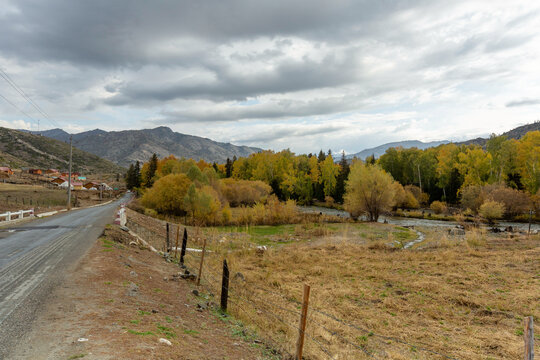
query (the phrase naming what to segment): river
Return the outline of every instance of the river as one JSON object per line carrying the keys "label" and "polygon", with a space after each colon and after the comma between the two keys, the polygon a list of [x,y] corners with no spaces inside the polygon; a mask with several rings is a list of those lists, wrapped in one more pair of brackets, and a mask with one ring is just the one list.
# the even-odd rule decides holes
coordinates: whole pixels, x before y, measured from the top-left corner
{"label": "river", "polygon": [[[401,226],[414,226],[437,227],[454,227],[459,224],[454,221],[446,221],[423,219],[398,217],[380,216],[378,222],[384,223],[385,219],[388,223]],[[315,206],[299,206],[299,211],[307,213],[319,213],[343,217],[348,217],[350,216],[348,212],[341,210]],[[518,229],[522,231],[528,231],[528,223],[522,223],[503,221],[498,222],[496,227],[502,229],[511,226],[515,229]],[[536,223],[531,223],[531,231],[540,231],[540,224]],[[493,227],[486,224],[485,227]]]}

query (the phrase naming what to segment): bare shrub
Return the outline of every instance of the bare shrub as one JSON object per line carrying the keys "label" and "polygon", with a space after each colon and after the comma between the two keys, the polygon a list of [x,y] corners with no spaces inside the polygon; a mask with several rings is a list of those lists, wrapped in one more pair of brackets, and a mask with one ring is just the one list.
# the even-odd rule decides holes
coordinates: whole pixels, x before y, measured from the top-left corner
{"label": "bare shrub", "polygon": [[484,195],[482,191],[482,187],[477,185],[470,185],[461,190],[460,194],[461,200],[461,204],[464,209],[469,209],[475,213],[477,213],[480,207],[484,202]]}
{"label": "bare shrub", "polygon": [[506,186],[501,184],[494,184],[490,185],[486,185],[483,189],[483,191],[485,198],[504,204],[505,209],[504,216],[510,217],[526,213],[531,207],[531,201],[528,195],[523,192]]}
{"label": "bare shrub", "polygon": [[221,192],[232,207],[237,207],[241,205],[254,205],[255,203],[263,201],[271,192],[271,187],[267,184],[261,181],[238,180],[230,178],[222,180]]}

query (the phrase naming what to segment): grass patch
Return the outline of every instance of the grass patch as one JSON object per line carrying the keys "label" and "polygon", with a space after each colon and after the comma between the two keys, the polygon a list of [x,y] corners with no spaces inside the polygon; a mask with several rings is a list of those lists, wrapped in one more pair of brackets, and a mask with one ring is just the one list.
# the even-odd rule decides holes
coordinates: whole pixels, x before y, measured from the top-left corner
{"label": "grass patch", "polygon": [[151,331],[145,331],[141,332],[129,329],[128,328],[128,333],[135,335],[146,336],[150,335],[155,336],[155,335],[156,334]]}
{"label": "grass patch", "polygon": [[83,358],[88,354],[82,353],[80,354],[76,354],[71,356],[66,359],[70,360],[79,359]]}
{"label": "grass patch", "polygon": [[192,336],[196,336],[200,333],[198,331],[189,329],[185,329],[183,330],[184,334],[187,334]]}
{"label": "grass patch", "polygon": [[167,339],[171,339],[176,337],[177,336],[175,332],[170,328],[162,325],[158,323],[156,326],[157,326],[158,330],[158,332],[164,335]]}

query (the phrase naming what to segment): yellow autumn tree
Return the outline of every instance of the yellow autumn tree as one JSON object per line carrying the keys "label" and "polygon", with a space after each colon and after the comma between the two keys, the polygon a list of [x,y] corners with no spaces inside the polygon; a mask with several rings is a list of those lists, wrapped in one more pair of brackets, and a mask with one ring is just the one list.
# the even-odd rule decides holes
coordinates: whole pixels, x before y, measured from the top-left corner
{"label": "yellow autumn tree", "polygon": [[187,192],[191,182],[187,176],[183,174],[169,174],[156,181],[152,187],[146,191],[141,200],[142,204],[146,207],[153,209],[160,213],[172,214],[179,215],[185,213],[184,198]]}
{"label": "yellow autumn tree", "polygon": [[346,190],[344,206],[347,211],[355,218],[363,214],[368,216],[369,221],[377,221],[381,213],[388,210],[394,205],[396,188],[393,178],[377,165],[366,165],[358,160],[351,167],[349,177],[346,186]]}
{"label": "yellow autumn tree", "polygon": [[519,141],[518,148],[518,164],[522,182],[530,194],[536,194],[540,187],[540,131],[530,131]]}

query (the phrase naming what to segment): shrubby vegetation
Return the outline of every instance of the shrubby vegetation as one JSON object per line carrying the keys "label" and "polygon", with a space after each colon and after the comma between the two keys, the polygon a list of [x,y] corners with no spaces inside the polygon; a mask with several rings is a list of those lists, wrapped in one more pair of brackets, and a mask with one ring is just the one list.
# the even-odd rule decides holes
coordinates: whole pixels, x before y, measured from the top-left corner
{"label": "shrubby vegetation", "polygon": [[496,219],[500,219],[503,215],[505,210],[505,206],[501,203],[496,201],[488,200],[480,206],[479,213],[481,216],[491,222]]}
{"label": "shrubby vegetation", "polygon": [[540,185],[540,131],[530,132],[520,140],[509,140],[500,136],[492,136],[488,141],[485,149],[475,145],[461,145],[449,144],[424,150],[391,148],[379,159],[354,160],[351,166],[342,153],[341,162],[336,163],[331,153],[296,155],[287,149],[280,152],[265,151],[242,158],[227,159],[225,164],[210,164],[203,161],[180,159],[171,156],[161,159],[154,156],[141,167],[139,163],[130,167],[126,180],[128,188],[140,190],[143,205],[162,214],[184,215],[201,224],[258,223],[283,223],[283,216],[293,219],[292,204],[324,203],[327,207],[342,204],[353,216],[366,215],[369,220],[376,221],[380,214],[391,209],[416,209],[430,207],[434,214],[454,213],[455,209],[448,206],[461,204],[463,211],[492,220],[497,219],[497,211],[502,209],[502,217],[522,216],[532,208],[538,209],[540,202],[538,192]]}

